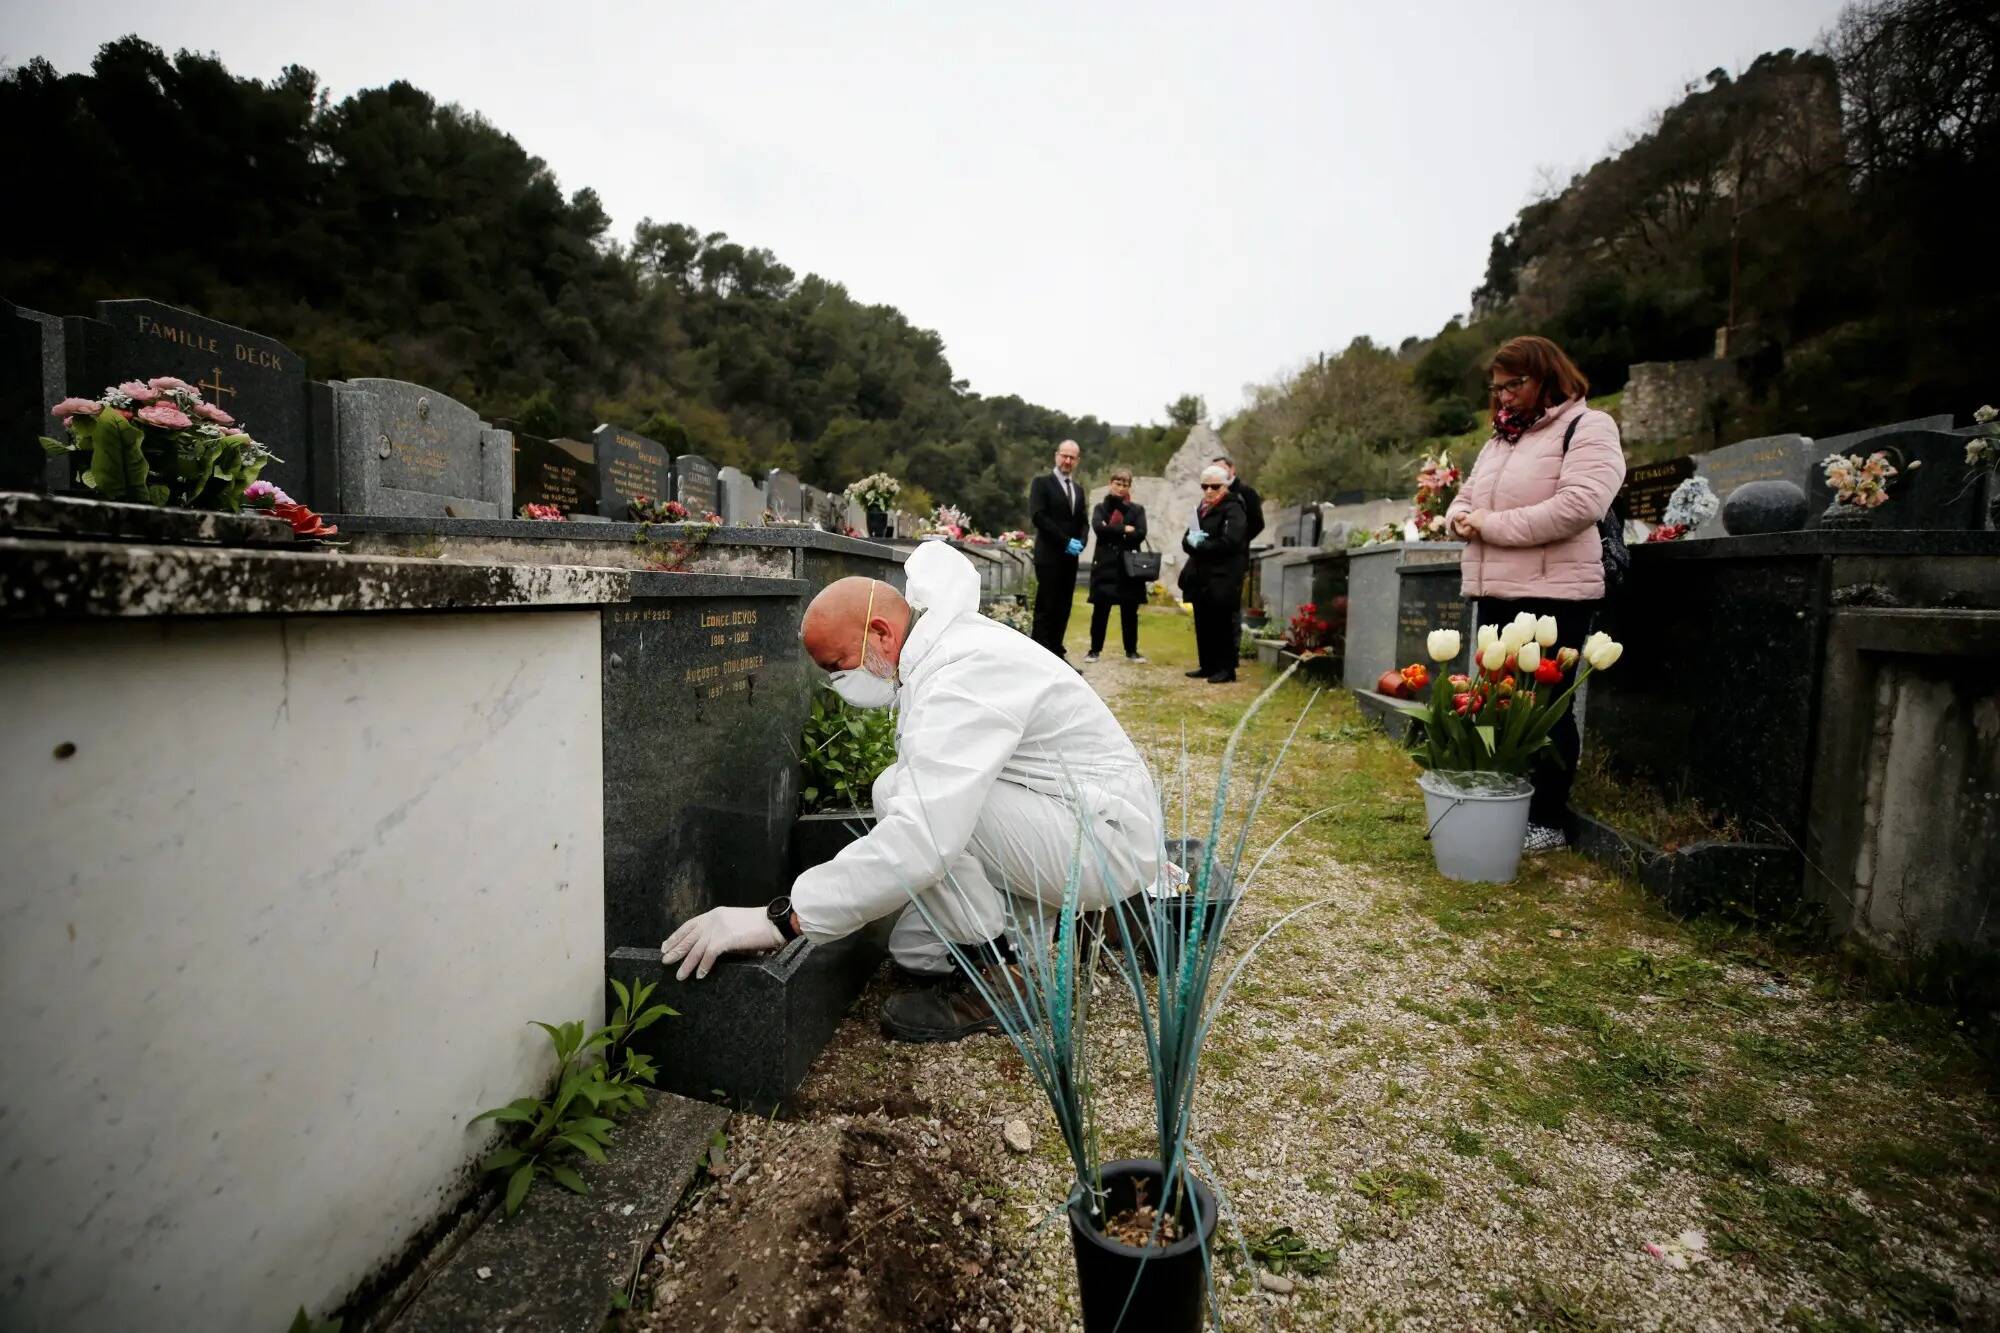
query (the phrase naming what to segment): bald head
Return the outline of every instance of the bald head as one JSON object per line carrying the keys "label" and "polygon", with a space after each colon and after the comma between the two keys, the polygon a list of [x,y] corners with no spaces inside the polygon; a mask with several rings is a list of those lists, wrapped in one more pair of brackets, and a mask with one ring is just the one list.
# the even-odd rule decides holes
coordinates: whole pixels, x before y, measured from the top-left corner
{"label": "bald head", "polygon": [[801,641],[808,654],[823,670],[834,671],[863,666],[864,627],[872,649],[867,655],[878,668],[884,663],[894,668],[910,621],[910,609],[904,597],[890,584],[859,576],[839,579],[823,588],[809,604],[802,622]]}

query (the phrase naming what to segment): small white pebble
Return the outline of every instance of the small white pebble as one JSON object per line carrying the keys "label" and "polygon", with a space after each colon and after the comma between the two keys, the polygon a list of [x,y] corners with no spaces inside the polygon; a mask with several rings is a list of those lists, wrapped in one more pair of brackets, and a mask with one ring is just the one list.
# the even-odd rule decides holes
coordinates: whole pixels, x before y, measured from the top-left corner
{"label": "small white pebble", "polygon": [[1294,1289],[1294,1283],[1288,1278],[1259,1269],[1257,1276],[1258,1284],[1263,1290],[1281,1295],[1291,1293]]}
{"label": "small white pebble", "polygon": [[489,1280],[493,1275],[493,1270],[488,1266],[480,1266],[475,1270],[477,1278],[481,1280]]}

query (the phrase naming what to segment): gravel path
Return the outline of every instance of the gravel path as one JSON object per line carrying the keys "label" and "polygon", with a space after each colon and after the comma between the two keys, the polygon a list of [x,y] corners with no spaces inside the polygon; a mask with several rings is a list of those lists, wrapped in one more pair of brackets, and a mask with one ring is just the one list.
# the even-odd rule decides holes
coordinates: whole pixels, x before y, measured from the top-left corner
{"label": "gravel path", "polygon": [[[1411,808],[1407,765],[1334,693],[1315,704],[1251,839],[1252,857],[1301,814],[1332,806],[1268,862],[1231,931],[1236,949],[1290,908],[1319,903],[1258,954],[1203,1054],[1198,1135],[1245,1233],[1289,1227],[1312,1254],[1282,1275],[1242,1264],[1232,1231],[1218,1271],[1226,1327],[1693,1329],[1993,1326],[2000,1313],[2000,1169],[1990,1075],[1950,1016],[1863,995],[1813,960],[1775,954],[1754,936],[1670,920],[1637,889],[1570,855],[1537,862],[1510,886],[1453,886],[1431,874]],[[797,1126],[736,1123],[731,1154],[749,1169],[806,1128],[873,1114],[953,1141],[993,1242],[967,1328],[1078,1328],[1068,1234],[1054,1214],[1069,1188],[1068,1166],[1046,1105],[1003,1039],[913,1049],[882,1042],[874,1027],[886,977],[865,996],[803,1090]],[[1182,682],[1186,631],[1169,615],[1147,615],[1149,666],[1106,661],[1086,673],[1164,772],[1187,762],[1204,805],[1227,728],[1262,687],[1258,671],[1229,688]],[[1142,1056],[1121,981],[1104,978],[1098,1017],[1100,1113],[1108,1156],[1153,1155]],[[1308,696],[1290,686],[1245,749],[1265,753]],[[1001,1126],[1019,1117],[1034,1130],[1026,1155],[1004,1146]],[[700,1244],[699,1214],[669,1233],[669,1252]]]}

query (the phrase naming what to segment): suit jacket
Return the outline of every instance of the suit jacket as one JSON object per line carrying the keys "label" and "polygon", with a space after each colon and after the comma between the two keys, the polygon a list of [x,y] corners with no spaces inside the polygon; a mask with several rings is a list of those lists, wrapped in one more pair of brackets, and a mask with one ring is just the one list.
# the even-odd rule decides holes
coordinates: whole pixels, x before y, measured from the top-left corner
{"label": "suit jacket", "polygon": [[1242,502],[1232,494],[1226,494],[1223,499],[1195,521],[1207,536],[1199,546],[1191,546],[1183,534],[1181,545],[1189,556],[1180,573],[1180,586],[1185,599],[1193,601],[1205,596],[1220,600],[1239,597],[1248,566],[1247,518]]}
{"label": "suit jacket", "polygon": [[1230,492],[1241,501],[1245,509],[1247,524],[1245,547],[1255,542],[1266,526],[1260,494],[1239,477],[1232,481]]}
{"label": "suit jacket", "polygon": [[1082,540],[1087,532],[1088,501],[1083,486],[1072,476],[1073,503],[1066,505],[1063,488],[1051,471],[1043,471],[1034,478],[1029,494],[1029,517],[1035,533],[1033,560],[1037,566],[1067,561],[1073,565],[1077,558],[1066,553],[1067,544],[1071,539]]}

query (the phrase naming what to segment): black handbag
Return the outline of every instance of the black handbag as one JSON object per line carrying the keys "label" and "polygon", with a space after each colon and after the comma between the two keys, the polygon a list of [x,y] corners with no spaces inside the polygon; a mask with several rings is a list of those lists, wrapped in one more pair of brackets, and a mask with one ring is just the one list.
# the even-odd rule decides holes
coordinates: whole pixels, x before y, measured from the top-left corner
{"label": "black handbag", "polygon": [[[1631,555],[1623,539],[1623,524],[1613,507],[1601,515],[1596,525],[1600,541],[1601,558],[1604,574],[1605,596],[1607,600],[1617,596],[1621,590],[1631,566]],[[1562,450],[1564,457],[1569,451],[1581,417],[1579,413],[1569,424],[1563,439]]]}
{"label": "black handbag", "polygon": [[1151,581],[1159,579],[1162,568],[1162,555],[1143,546],[1137,550],[1126,550],[1121,553],[1122,568],[1126,577],[1141,581]]}

